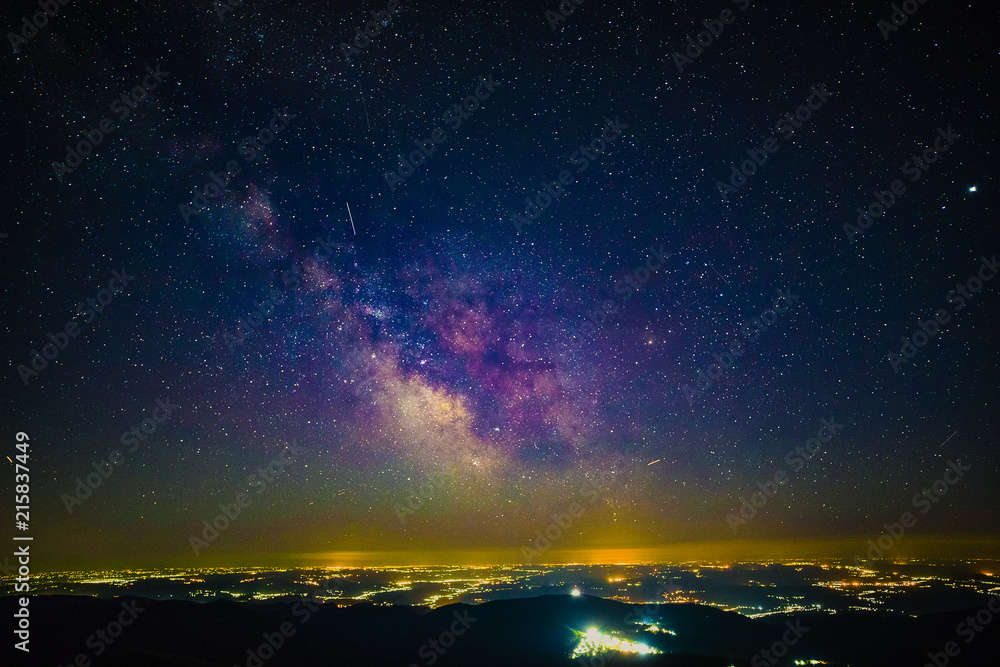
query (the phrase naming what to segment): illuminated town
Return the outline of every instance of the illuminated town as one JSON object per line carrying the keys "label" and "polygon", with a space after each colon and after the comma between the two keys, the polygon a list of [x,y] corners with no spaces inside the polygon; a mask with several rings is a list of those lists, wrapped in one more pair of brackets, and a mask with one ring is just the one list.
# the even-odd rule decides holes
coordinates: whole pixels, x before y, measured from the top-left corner
{"label": "illuminated town", "polygon": [[[729,623],[724,618],[781,625],[789,618],[805,619],[813,625],[823,616],[875,613],[881,617],[914,617],[978,606],[985,597],[1000,594],[1000,569],[994,561],[947,562],[923,560],[866,562],[861,567],[847,560],[814,562],[798,560],[757,563],[688,562],[665,564],[601,564],[370,567],[338,566],[300,568],[208,568],[54,573],[39,574],[33,585],[37,596],[73,595],[100,598],[128,597],[208,603],[230,600],[257,606],[306,599],[337,609],[366,604],[381,607],[409,606],[436,609],[449,605],[472,606],[531,599],[550,601],[576,621],[566,621],[572,644],[564,656],[585,662],[606,655],[656,656],[689,647],[692,628],[704,623]],[[844,665],[807,652],[796,655],[794,665]],[[589,610],[574,617],[575,604]],[[2,580],[8,592],[12,587],[11,576]],[[633,605],[616,613],[614,604]]]}
{"label": "illuminated town", "polygon": [[[1000,568],[973,561],[961,564],[920,561],[880,562],[862,568],[848,562],[777,562],[758,564],[687,563],[665,564],[442,566],[379,568],[336,567],[284,569],[266,568],[204,568],[39,574],[34,586],[37,594],[65,594],[104,597],[135,595],[156,600],[181,599],[200,601],[222,598],[249,601],[311,595],[320,600],[339,605],[359,603],[419,605],[434,608],[453,603],[479,604],[495,600],[553,594],[583,594],[630,604],[689,603],[712,606],[752,618],[798,612],[874,611],[912,615],[919,613],[910,600],[917,593],[933,592],[943,600],[1000,593]],[[12,577],[2,578],[8,593],[12,590]]]}

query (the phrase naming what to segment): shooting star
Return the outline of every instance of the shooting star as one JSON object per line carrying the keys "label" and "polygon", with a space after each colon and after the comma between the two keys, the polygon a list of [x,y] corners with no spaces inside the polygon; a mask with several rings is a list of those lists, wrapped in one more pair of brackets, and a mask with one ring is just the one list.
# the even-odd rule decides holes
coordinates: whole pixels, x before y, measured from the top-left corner
{"label": "shooting star", "polygon": [[713,266],[709,265],[708,266],[728,285],[730,285],[729,281],[724,278]]}
{"label": "shooting star", "polygon": [[369,130],[371,130],[370,119],[368,113],[367,106],[364,95],[359,72],[355,69],[357,77],[359,90],[361,97],[366,118],[366,122]]}
{"label": "shooting star", "polygon": [[646,464],[648,465],[652,465],[662,460],[663,459],[658,459]]}
{"label": "shooting star", "polygon": [[677,0],[672,0],[679,10],[683,12],[685,16],[686,16],[697,26],[697,22],[678,4]]}
{"label": "shooting star", "polygon": [[939,447],[944,445],[945,444],[956,434],[957,434],[957,430],[947,438]]}
{"label": "shooting star", "polygon": [[352,232],[353,230],[355,237],[356,235],[356,231],[355,226],[353,221],[353,217],[350,210],[349,203],[347,203],[347,208],[352,226]]}

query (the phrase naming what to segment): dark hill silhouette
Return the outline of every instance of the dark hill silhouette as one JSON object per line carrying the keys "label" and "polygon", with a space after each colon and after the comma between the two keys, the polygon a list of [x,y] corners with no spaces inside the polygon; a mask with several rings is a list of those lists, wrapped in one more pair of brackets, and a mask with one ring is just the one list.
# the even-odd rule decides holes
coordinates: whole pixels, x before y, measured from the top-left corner
{"label": "dark hill silhouette", "polygon": [[[0,655],[14,655],[14,661],[0,659],[1,664],[73,665],[80,653],[94,666],[165,667],[400,666],[509,665],[538,666],[601,665],[600,661],[568,659],[579,633],[593,627],[662,649],[662,655],[608,657],[604,665],[684,666],[695,667],[750,666],[753,657],[788,634],[788,622],[808,629],[779,664],[791,664],[794,659],[823,659],[857,667],[920,666],[927,662],[927,651],[942,651],[946,641],[956,640],[963,652],[948,665],[984,667],[996,665],[1000,649],[1000,622],[987,626],[970,645],[954,634],[956,625],[979,609],[909,618],[863,613],[839,614],[813,613],[755,619],[697,604],[661,604],[644,615],[641,607],[588,596],[551,595],[532,598],[500,600],[475,606],[456,604],[432,610],[420,607],[361,604],[341,608],[293,599],[249,603],[220,600],[202,603],[124,597],[109,599],[69,596],[39,596],[30,601],[32,635],[30,659],[6,642]],[[632,620],[654,621],[677,634],[640,631]],[[15,609],[15,597],[0,598],[0,612],[8,619]],[[120,617],[132,622],[113,639]],[[269,651],[265,634],[280,648]]]}

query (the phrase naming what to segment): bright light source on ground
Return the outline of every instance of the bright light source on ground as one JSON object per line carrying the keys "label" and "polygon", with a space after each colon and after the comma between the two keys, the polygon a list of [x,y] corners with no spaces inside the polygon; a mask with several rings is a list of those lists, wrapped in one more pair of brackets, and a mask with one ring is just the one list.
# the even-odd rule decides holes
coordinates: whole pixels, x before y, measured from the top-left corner
{"label": "bright light source on ground", "polygon": [[570,656],[571,660],[583,656],[594,656],[613,651],[624,653],[647,654],[660,654],[659,650],[638,642],[634,642],[602,633],[596,628],[591,627],[584,633],[577,633],[580,641]]}
{"label": "bright light source on ground", "polygon": [[661,627],[655,623],[639,622],[635,622],[636,625],[640,626],[641,629],[649,632],[658,633],[663,633],[677,636],[676,635],[676,632]]}

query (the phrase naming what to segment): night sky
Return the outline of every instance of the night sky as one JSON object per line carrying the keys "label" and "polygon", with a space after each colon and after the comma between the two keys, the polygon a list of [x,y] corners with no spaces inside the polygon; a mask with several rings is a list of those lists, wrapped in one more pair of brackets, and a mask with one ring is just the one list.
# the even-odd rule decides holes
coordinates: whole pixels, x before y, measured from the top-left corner
{"label": "night sky", "polygon": [[[395,552],[399,561],[475,551],[492,562],[517,562],[557,513],[568,526],[537,561],[559,559],[559,551],[643,549],[700,543],[754,555],[826,539],[850,556],[909,510],[917,519],[890,555],[999,553],[997,319],[1000,309],[996,188],[997,8],[929,1],[896,27],[891,3],[693,2],[585,2],[563,17],[556,2],[242,2],[71,2],[28,39],[3,40],[4,136],[0,258],[4,273],[4,455],[15,458],[15,432],[29,434],[34,568],[243,563],[307,554]],[[215,539],[196,548],[190,539],[243,492],[246,506]],[[968,468],[933,504],[913,498],[949,472],[950,462]],[[787,478],[751,517],[737,521],[742,504],[777,475]],[[17,34],[36,3],[5,4],[2,24]],[[9,500],[14,484],[13,464],[1,483]]]}

